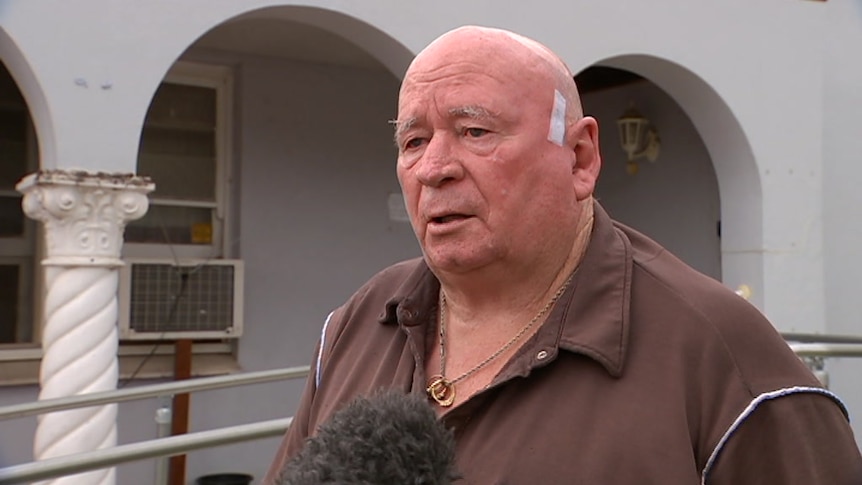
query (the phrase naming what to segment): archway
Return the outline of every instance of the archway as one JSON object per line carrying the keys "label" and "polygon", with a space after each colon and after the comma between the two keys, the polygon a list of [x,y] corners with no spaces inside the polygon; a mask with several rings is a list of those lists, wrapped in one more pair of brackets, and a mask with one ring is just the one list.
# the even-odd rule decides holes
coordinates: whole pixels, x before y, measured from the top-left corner
{"label": "archway", "polygon": [[[313,139],[319,148],[333,144],[311,132],[297,138],[303,142],[284,147],[281,139],[308,129],[298,124],[310,115],[321,116],[320,124],[369,109],[367,101],[363,107],[345,111],[335,100],[346,93],[353,98],[375,100],[390,111],[384,120],[369,119],[356,122],[354,132],[368,131],[369,137],[352,141],[353,150],[381,152],[390,150],[391,128],[385,122],[394,117],[399,76],[413,56],[404,46],[369,24],[339,12],[305,6],[280,6],[257,9],[233,16],[205,31],[179,54],[156,90],[144,119],[136,173],[153,177],[156,185],[148,215],[126,227],[127,255],[136,253],[134,243],[181,243],[180,256],[229,257],[233,250],[217,241],[239,238],[220,220],[236,218],[236,200],[243,196],[236,182],[264,164],[253,151],[303,151],[296,148]],[[148,256],[177,257],[177,249],[157,250]],[[303,90],[313,93],[303,99],[292,99],[284,93]],[[265,167],[269,172],[266,182],[274,180],[271,170],[284,170],[284,164]],[[202,251],[186,250],[200,242],[210,246]],[[198,227],[203,239],[192,235],[191,225]],[[281,157],[280,153],[263,154],[270,159]],[[277,112],[269,110],[280,104],[284,108]],[[383,137],[378,135],[380,128],[389,132]],[[386,148],[381,148],[379,141],[386,139]],[[307,104],[309,99],[317,99],[316,105]],[[246,199],[239,206],[250,206]],[[310,144],[304,150],[315,150]]]}
{"label": "archway", "polygon": [[[730,107],[707,81],[685,67],[673,62],[650,55],[630,54],[601,60],[593,65],[616,68],[635,73],[653,83],[675,101],[690,120],[700,137],[712,163],[717,180],[720,201],[721,265],[721,279],[728,287],[735,288],[743,284],[756,288],[763,288],[762,225],[762,188],[756,161],[747,137]],[[762,308],[764,295],[755,292],[750,300]]]}
{"label": "archway", "polygon": [[[596,191],[597,198],[615,219],[650,236],[693,267],[721,281],[721,255],[719,227],[720,211],[718,187],[712,162],[698,133],[678,104],[652,82],[629,71],[605,67],[590,67],[580,72],[576,77],[586,115],[595,116],[599,122],[603,165]],[[625,113],[637,113],[649,122],[649,132],[655,133],[657,152],[648,157],[644,155],[630,159],[621,145],[622,140],[616,121]],[[641,132],[642,146],[648,132]]]}
{"label": "archway", "polygon": [[[50,131],[42,92],[34,77],[29,65],[6,33],[0,28],[0,154],[0,261],[0,318],[4,323],[0,329],[0,344],[29,344],[36,345],[39,329],[34,318],[33,303],[37,275],[35,259],[36,245],[35,241],[36,225],[24,215],[21,209],[22,196],[14,187],[23,176],[40,169],[40,137],[36,134],[40,127],[42,132]],[[36,114],[32,108],[34,104],[41,109]],[[35,119],[37,114],[43,115],[39,121]]]}
{"label": "archway", "polygon": [[[271,7],[231,18],[209,29],[181,51],[160,83],[174,88],[156,91],[148,114],[141,113],[144,137],[142,154],[164,156],[167,149],[174,152],[162,167],[139,158],[138,174],[153,175],[157,190],[151,195],[153,218],[128,225],[124,256],[168,260],[193,254],[210,263],[212,258],[241,259],[244,266],[244,333],[239,340],[210,352],[209,358],[251,370],[304,363],[328,311],[373,273],[393,262],[420,254],[408,223],[392,220],[387,212],[388,195],[400,192],[395,174],[391,119],[395,116],[399,80],[392,63],[405,67],[413,55],[393,40],[383,47],[386,36],[372,27],[339,13],[299,7]],[[206,422],[216,422],[228,412],[235,417],[264,413],[228,394],[216,403],[192,404],[191,416]],[[219,463],[214,453],[206,453],[190,464],[190,474]],[[259,403],[283,400],[283,389],[271,388],[259,391]],[[183,113],[183,102],[198,99],[185,117],[170,115]],[[201,164],[196,170],[179,169],[184,160]],[[189,178],[165,183],[165,177],[184,175]],[[174,206],[176,216],[157,210]],[[191,178],[204,170],[216,176]],[[188,190],[186,194],[159,192],[166,187],[171,191]],[[181,142],[187,134],[196,141],[191,145]],[[219,185],[216,190],[202,190],[213,181]],[[171,236],[168,242],[156,239],[165,233]],[[215,153],[208,153],[205,146],[217,146]],[[289,391],[298,397],[301,385]],[[184,219],[179,211],[197,215]]]}
{"label": "archway", "polygon": [[56,160],[53,127],[46,98],[41,86],[32,69],[29,62],[18,47],[16,42],[4,29],[0,28],[0,58],[11,76],[24,99],[36,134],[39,155],[38,159],[40,168],[48,169],[56,167]]}

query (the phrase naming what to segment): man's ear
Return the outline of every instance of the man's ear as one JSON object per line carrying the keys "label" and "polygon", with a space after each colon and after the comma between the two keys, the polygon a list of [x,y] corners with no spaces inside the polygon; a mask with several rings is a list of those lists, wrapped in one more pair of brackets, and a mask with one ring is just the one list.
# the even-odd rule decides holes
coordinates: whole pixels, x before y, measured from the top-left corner
{"label": "man's ear", "polygon": [[572,170],[574,187],[577,200],[584,200],[593,194],[601,166],[601,159],[599,143],[598,124],[593,117],[585,116],[570,126],[567,135],[567,147],[573,151]]}

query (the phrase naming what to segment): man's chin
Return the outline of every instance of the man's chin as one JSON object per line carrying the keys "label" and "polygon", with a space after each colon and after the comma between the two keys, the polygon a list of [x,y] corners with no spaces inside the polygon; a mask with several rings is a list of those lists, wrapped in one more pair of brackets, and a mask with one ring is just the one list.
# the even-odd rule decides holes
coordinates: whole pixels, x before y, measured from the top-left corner
{"label": "man's chin", "polygon": [[435,274],[446,273],[456,275],[467,274],[481,269],[487,266],[493,262],[493,258],[488,255],[487,252],[480,253],[476,251],[467,251],[463,250],[457,251],[446,251],[440,250],[429,252],[425,252],[425,261]]}

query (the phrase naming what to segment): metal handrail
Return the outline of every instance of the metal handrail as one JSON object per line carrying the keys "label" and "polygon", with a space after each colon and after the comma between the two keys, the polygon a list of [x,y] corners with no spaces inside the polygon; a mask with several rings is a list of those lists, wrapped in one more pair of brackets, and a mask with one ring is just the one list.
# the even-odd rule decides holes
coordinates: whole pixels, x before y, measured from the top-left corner
{"label": "metal handrail", "polygon": [[793,351],[800,357],[826,358],[829,357],[862,357],[862,337],[849,335],[832,334],[800,333],[785,332],[781,334]]}
{"label": "metal handrail", "polygon": [[282,380],[307,376],[310,369],[309,365],[289,368],[183,380],[137,387],[38,401],[7,406],[0,408],[0,420],[23,417],[57,411],[147,398],[214,389]]}
{"label": "metal handrail", "polygon": [[781,334],[784,339],[789,342],[828,344],[862,344],[862,337],[857,336],[834,334],[800,333],[786,332]]}
{"label": "metal handrail", "polygon": [[0,469],[0,485],[14,484],[74,474],[107,467],[130,461],[183,454],[188,451],[262,438],[283,435],[293,418],[284,418],[168,437],[54,458],[18,465]]}
{"label": "metal handrail", "polygon": [[862,343],[788,343],[792,350],[800,357],[862,357]]}

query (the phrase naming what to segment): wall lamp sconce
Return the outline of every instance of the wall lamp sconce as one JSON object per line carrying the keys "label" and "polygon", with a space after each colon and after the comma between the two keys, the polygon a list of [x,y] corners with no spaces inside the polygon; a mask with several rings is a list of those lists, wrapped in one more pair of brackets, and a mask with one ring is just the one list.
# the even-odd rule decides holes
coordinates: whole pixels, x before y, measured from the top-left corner
{"label": "wall lamp sconce", "polygon": [[647,119],[631,106],[617,121],[619,130],[621,147],[626,153],[628,157],[626,169],[630,175],[635,175],[638,171],[637,159],[646,157],[650,162],[656,161],[660,148],[660,140],[657,132]]}

